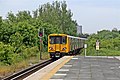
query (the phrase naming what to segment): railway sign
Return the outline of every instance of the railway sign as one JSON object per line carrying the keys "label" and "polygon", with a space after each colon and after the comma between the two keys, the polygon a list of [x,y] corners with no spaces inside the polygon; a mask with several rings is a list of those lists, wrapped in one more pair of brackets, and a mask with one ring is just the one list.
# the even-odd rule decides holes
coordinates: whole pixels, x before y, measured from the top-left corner
{"label": "railway sign", "polygon": [[84,44],[84,48],[87,48],[87,44]]}
{"label": "railway sign", "polygon": [[84,44],[84,49],[85,47],[84,51],[85,49],[84,53],[85,51],[85,56],[86,58],[86,54],[87,44]]}

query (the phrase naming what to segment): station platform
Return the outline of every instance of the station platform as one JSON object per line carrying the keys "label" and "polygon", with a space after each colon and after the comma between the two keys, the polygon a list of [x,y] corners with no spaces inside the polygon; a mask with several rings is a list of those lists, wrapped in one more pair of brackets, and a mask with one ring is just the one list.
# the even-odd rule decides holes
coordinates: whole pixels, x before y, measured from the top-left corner
{"label": "station platform", "polygon": [[95,57],[90,57],[78,56],[74,56],[71,60],[66,63],[48,80],[120,80],[120,60],[116,58]]}

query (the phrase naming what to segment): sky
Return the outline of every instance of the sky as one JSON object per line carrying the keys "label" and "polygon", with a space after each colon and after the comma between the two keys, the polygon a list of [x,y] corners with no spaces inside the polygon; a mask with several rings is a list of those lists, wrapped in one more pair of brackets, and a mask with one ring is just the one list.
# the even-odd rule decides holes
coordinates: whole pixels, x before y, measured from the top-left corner
{"label": "sky", "polygon": [[[120,30],[120,0],[65,0],[67,4],[68,7],[66,8],[70,9],[73,14],[73,15],[72,19],[78,21],[76,22],[80,25],[82,25],[83,31],[83,33],[89,33],[89,34],[93,33],[97,33],[97,31],[100,31],[105,29],[106,30],[112,30],[114,28],[118,28],[116,29]],[[5,18],[7,17],[7,13],[11,11],[16,14],[19,11],[27,10],[31,11],[31,12],[39,7],[39,5],[40,5],[44,4],[48,2],[52,3],[55,0],[0,0],[0,17],[1,15],[4,19]],[[60,1],[64,1],[62,0],[57,0]]]}

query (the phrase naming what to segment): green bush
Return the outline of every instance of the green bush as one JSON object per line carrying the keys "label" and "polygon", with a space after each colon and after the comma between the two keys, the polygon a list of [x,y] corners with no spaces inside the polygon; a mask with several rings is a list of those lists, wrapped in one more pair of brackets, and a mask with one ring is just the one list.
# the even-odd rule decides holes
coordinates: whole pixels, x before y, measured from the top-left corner
{"label": "green bush", "polygon": [[49,34],[54,33],[62,33],[70,35],[76,35],[77,30],[76,26],[77,24],[75,20],[71,20],[73,15],[71,11],[72,10],[68,10],[67,5],[65,1],[56,1],[51,4],[49,3],[39,6],[39,8],[34,11],[33,10],[33,14],[30,13],[30,11],[20,11],[16,14],[13,13],[9,11],[6,19],[2,19],[2,17],[0,17],[0,63],[1,65],[4,64],[10,65],[26,59],[27,58],[38,55],[39,48],[40,42],[38,36],[38,29],[41,28],[43,29],[44,27],[44,32],[43,43],[44,47],[42,50],[42,51],[46,57],[44,58],[48,58],[49,57],[45,55],[48,55],[47,50],[47,39]]}
{"label": "green bush", "polygon": [[5,64],[12,65],[10,64],[14,63],[14,57],[16,54],[14,52],[14,48],[12,46],[3,44],[4,43],[0,42],[0,61],[4,63]]}
{"label": "green bush", "polygon": [[23,58],[28,58],[34,56],[32,57],[37,56],[37,54],[39,51],[38,47],[36,45],[35,47],[27,48],[24,50],[23,51],[21,55]]}

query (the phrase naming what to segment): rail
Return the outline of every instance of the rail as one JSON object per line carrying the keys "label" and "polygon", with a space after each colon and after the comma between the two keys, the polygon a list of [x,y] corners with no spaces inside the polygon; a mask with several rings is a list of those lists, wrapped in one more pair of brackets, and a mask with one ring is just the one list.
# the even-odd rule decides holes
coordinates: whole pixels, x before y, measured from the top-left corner
{"label": "rail", "polygon": [[28,68],[20,71],[11,75],[4,78],[1,80],[21,80],[33,73],[47,65],[55,61],[51,59],[48,60],[41,63],[39,63]]}

